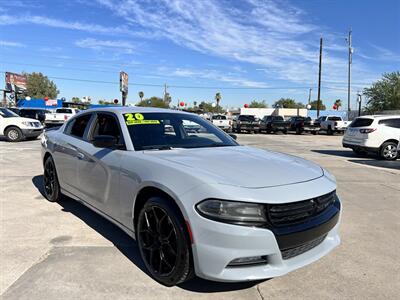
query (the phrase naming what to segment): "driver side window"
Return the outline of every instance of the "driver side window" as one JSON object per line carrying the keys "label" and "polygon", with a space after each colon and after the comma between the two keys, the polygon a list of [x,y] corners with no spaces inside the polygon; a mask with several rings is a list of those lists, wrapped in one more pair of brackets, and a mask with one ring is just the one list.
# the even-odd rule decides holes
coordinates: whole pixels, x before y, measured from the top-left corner
{"label": "driver side window", "polygon": [[106,135],[115,137],[117,140],[119,145],[120,144],[124,144],[124,141],[122,133],[120,128],[119,123],[115,116],[111,114],[107,113],[98,113],[92,133],[92,138],[96,136],[102,135]]}

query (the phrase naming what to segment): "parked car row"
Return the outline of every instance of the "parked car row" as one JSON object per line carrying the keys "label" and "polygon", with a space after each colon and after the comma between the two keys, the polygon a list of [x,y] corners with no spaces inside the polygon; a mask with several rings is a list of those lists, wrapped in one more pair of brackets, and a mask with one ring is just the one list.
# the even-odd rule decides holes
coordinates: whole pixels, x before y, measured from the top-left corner
{"label": "parked car row", "polygon": [[305,132],[316,134],[321,131],[325,131],[329,135],[336,133],[343,133],[351,122],[345,121],[339,116],[324,116],[312,121],[311,117],[296,116],[292,117],[287,120],[282,116],[264,116],[261,120],[251,115],[240,115],[232,121],[232,131],[238,133],[242,132],[259,133],[276,133],[281,132],[285,134],[290,131],[292,131],[299,135]]}
{"label": "parked car row", "polygon": [[64,107],[66,108],[58,108],[53,111],[48,109],[38,108],[10,108],[11,111],[22,117],[24,117],[37,120],[41,123],[47,126],[59,126],[63,124],[67,120],[71,117],[79,112],[79,110],[74,108]]}

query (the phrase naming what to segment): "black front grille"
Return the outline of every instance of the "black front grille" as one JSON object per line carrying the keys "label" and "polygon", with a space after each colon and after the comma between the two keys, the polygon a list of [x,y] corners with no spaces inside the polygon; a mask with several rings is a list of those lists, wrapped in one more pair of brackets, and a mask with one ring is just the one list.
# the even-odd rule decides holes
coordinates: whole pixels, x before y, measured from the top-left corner
{"label": "black front grille", "polygon": [[298,224],[306,221],[320,214],[324,211],[329,207],[333,205],[336,199],[336,191],[314,198],[302,201],[282,204],[269,204],[267,208],[267,212],[270,224],[275,227],[279,227]]}
{"label": "black front grille", "polygon": [[324,235],[320,237],[311,241],[295,247],[287,249],[281,250],[283,260],[284,259],[289,259],[296,256],[306,252],[317,246],[322,243],[326,236],[327,235]]}

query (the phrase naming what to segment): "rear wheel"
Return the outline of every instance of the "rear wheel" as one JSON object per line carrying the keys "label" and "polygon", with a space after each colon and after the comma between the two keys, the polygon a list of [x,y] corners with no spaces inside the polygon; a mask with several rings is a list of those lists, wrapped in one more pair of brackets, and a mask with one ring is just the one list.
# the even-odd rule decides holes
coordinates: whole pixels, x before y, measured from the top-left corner
{"label": "rear wheel", "polygon": [[55,164],[53,159],[50,155],[46,160],[44,164],[44,173],[43,177],[44,189],[44,194],[48,201],[52,202],[56,202],[60,200],[61,196],[60,187],[57,175],[56,170]]}
{"label": "rear wheel", "polygon": [[23,137],[22,131],[17,127],[15,126],[11,126],[13,127],[8,127],[5,131],[5,135],[8,141],[12,142],[16,142],[20,141]]}
{"label": "rear wheel", "polygon": [[333,135],[334,132],[333,131],[331,127],[332,126],[328,126],[327,133],[329,135]]}
{"label": "rear wheel", "polygon": [[191,261],[190,240],[186,231],[184,221],[175,207],[166,199],[162,197],[151,197],[145,204],[139,214],[137,228],[137,237],[139,249],[143,260],[147,269],[157,281],[167,286],[171,286],[176,285],[190,279],[193,273],[193,265]]}
{"label": "rear wheel", "polygon": [[381,158],[385,159],[386,160],[396,160],[398,154],[397,149],[397,144],[393,142],[385,142],[381,147],[380,154]]}

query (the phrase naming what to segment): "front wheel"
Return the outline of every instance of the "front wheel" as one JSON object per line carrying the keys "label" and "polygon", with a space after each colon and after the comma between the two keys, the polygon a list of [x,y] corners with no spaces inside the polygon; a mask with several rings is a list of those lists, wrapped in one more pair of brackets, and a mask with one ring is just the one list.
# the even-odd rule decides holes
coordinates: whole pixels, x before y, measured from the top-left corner
{"label": "front wheel", "polygon": [[385,142],[381,147],[380,154],[381,158],[385,159],[386,160],[396,160],[398,155],[397,148],[397,144],[393,142]]}
{"label": "front wheel", "polygon": [[60,200],[61,198],[61,194],[60,187],[57,175],[56,170],[55,164],[53,159],[50,155],[46,160],[44,164],[44,173],[43,177],[44,189],[44,194],[48,201],[52,202],[56,202]]}
{"label": "front wheel", "polygon": [[13,126],[8,128],[5,130],[5,135],[8,141],[12,142],[16,142],[20,141],[23,137],[22,131],[17,127]]}
{"label": "front wheel", "polygon": [[137,237],[140,253],[146,267],[155,280],[167,286],[173,286],[183,282],[189,279],[193,273],[193,265],[191,261],[190,240],[185,228],[184,221],[175,207],[167,199],[160,197],[151,197],[145,204],[139,214],[137,228]]}

